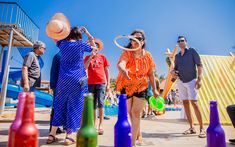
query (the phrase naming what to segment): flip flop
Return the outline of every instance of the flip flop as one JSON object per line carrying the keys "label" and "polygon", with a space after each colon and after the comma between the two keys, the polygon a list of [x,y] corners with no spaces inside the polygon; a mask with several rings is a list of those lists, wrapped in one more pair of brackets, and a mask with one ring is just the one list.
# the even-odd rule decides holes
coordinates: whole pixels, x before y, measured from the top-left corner
{"label": "flip flop", "polygon": [[[46,143],[47,144],[51,144],[58,141],[58,138],[54,137],[56,136],[50,135],[49,135],[47,140]],[[49,137],[53,138],[54,139],[49,139]]]}
{"label": "flip flop", "polygon": [[[65,144],[66,146],[74,144],[76,142],[73,138],[67,137],[66,137],[64,142],[64,146]],[[68,140],[70,141],[65,141]]]}
{"label": "flip flop", "polygon": [[185,135],[192,134],[196,134],[196,130],[194,128],[190,128],[182,133]]}

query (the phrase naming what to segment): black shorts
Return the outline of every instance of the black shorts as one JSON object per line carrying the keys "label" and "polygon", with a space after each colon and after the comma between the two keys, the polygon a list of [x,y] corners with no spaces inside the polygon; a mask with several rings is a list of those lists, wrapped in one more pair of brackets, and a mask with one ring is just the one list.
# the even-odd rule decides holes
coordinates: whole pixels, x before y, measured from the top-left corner
{"label": "black shorts", "polygon": [[[145,99],[147,95],[147,89],[141,92],[136,92],[130,96],[127,96],[127,99],[132,98],[134,96],[141,99],[145,100]],[[121,94],[126,94],[126,90],[124,89],[122,89],[121,92]]]}

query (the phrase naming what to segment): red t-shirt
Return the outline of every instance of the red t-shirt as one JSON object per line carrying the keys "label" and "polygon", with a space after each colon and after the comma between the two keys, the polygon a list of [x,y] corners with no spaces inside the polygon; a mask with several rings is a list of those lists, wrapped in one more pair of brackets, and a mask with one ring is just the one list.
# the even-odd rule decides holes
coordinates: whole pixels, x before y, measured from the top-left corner
{"label": "red t-shirt", "polygon": [[[107,83],[105,71],[105,67],[109,66],[109,63],[107,59],[104,55],[100,54],[98,54],[92,58],[90,62],[90,64],[88,68],[88,84],[105,84]],[[91,55],[87,56],[86,56],[84,60],[84,63],[86,63],[90,56]]]}

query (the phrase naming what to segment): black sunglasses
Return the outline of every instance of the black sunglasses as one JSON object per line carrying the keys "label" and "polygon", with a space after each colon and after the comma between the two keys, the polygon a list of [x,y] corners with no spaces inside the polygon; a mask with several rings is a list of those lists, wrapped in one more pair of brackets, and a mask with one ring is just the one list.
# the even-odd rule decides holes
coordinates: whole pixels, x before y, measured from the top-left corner
{"label": "black sunglasses", "polygon": [[177,43],[184,42],[186,41],[184,40],[178,40]]}
{"label": "black sunglasses", "polygon": [[[139,41],[143,41],[145,39],[141,37],[135,37],[135,39],[137,39]],[[130,39],[130,41],[136,41],[134,39]]]}

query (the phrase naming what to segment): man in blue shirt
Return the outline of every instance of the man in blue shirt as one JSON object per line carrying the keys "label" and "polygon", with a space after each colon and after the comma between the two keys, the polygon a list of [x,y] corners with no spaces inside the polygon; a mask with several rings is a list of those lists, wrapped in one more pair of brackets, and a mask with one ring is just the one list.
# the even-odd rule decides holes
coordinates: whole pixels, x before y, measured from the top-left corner
{"label": "man in blue shirt", "polygon": [[[51,69],[50,74],[50,88],[52,89],[53,93],[53,98],[55,98],[56,90],[56,88],[58,80],[60,65],[61,54],[59,51],[53,58]],[[50,122],[50,132],[51,130],[51,125],[52,119],[54,115],[54,109],[52,105],[51,115]],[[57,134],[59,134],[63,132],[62,129],[61,131],[59,127],[57,130]],[[53,102],[54,104],[54,99]]]}
{"label": "man in blue shirt", "polygon": [[200,130],[199,137],[201,138],[205,138],[206,136],[205,130],[203,129],[203,125],[201,112],[197,100],[198,89],[201,87],[202,69],[202,65],[200,57],[196,50],[192,48],[188,48],[187,45],[187,41],[185,37],[183,36],[179,36],[177,41],[180,48],[180,52],[176,55],[175,60],[175,65],[174,69],[171,73],[174,79],[179,78],[178,82],[179,94],[179,98],[184,101],[183,102],[184,107],[187,118],[190,125],[190,128],[183,133],[183,134],[187,135],[188,134],[193,134],[197,133],[193,125],[193,120],[191,115],[190,106],[190,102],[192,105],[197,118],[200,125]]}

